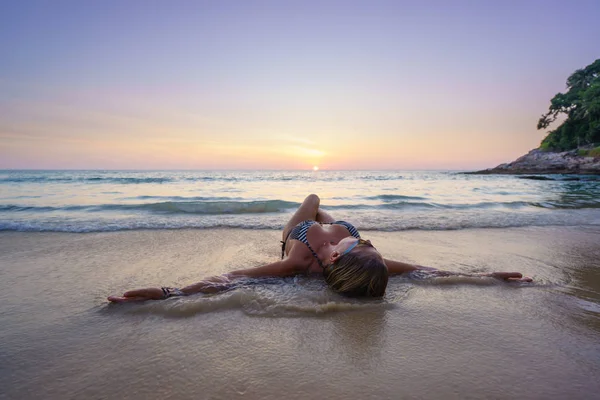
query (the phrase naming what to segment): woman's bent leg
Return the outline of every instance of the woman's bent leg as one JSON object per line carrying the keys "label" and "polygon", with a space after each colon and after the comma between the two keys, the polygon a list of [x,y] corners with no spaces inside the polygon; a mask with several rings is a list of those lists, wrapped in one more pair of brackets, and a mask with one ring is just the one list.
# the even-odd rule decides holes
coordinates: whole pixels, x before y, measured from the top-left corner
{"label": "woman's bent leg", "polygon": [[289,233],[296,225],[303,221],[308,220],[316,220],[318,210],[319,210],[320,201],[319,197],[315,194],[311,194],[306,197],[302,204],[299,208],[291,218],[283,230],[282,239],[284,241],[286,240]]}
{"label": "woman's bent leg", "polygon": [[335,220],[330,214],[323,210],[319,208],[316,217],[316,221],[322,223],[331,223],[335,222]]}

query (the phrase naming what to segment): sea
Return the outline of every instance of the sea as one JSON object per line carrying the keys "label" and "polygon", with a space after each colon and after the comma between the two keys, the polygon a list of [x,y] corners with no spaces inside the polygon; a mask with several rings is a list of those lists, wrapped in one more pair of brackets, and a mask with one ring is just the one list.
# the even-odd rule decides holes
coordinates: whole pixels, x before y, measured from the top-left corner
{"label": "sea", "polygon": [[392,231],[419,230],[453,230],[473,228],[497,228],[539,226],[577,226],[600,225],[600,178],[591,176],[564,175],[530,176],[483,175],[465,174],[459,171],[101,171],[73,171],[2,170],[0,174],[0,231],[49,232],[99,232],[150,229],[216,228],[281,229],[307,194],[316,193],[321,197],[321,207],[338,219],[349,220],[361,230]]}

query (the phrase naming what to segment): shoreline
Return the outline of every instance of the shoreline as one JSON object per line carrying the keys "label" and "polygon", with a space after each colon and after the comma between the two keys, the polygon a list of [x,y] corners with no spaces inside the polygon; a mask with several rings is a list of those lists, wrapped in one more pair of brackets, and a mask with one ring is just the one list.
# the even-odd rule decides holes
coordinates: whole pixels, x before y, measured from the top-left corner
{"label": "shoreline", "polygon": [[[151,227],[135,228],[128,228],[109,230],[72,231],[62,230],[28,230],[6,229],[0,230],[0,236],[14,234],[62,234],[76,236],[80,236],[100,234],[116,234],[152,232],[206,232],[210,233],[217,232],[235,231],[246,232],[274,232],[281,234],[283,227],[279,228],[265,227],[245,227],[235,226],[231,227],[223,226],[210,226],[206,227],[167,227],[155,228]],[[374,229],[362,227],[358,231],[379,234],[385,234],[424,233],[463,232],[487,230],[493,231],[510,230],[556,228],[558,229],[563,228],[567,229],[587,227],[600,229],[600,224],[587,224],[573,223],[567,225],[561,224],[525,225],[495,226],[473,226],[456,228],[452,227],[443,229],[437,228],[426,229],[422,228],[408,228],[396,230],[380,229]],[[553,180],[552,178],[532,176],[528,179],[537,180]]]}

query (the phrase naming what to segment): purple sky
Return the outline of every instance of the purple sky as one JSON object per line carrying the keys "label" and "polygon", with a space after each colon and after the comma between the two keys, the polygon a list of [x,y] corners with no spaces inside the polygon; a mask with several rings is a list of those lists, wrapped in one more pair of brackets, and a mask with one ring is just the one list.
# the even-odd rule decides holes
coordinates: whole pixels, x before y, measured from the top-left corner
{"label": "purple sky", "polygon": [[548,107],[551,96],[564,89],[567,75],[600,57],[600,1],[334,1],[188,1],[14,1],[0,4],[0,168],[272,168],[387,169],[465,169],[487,167],[511,160],[537,146],[545,133],[535,130],[537,119]]}

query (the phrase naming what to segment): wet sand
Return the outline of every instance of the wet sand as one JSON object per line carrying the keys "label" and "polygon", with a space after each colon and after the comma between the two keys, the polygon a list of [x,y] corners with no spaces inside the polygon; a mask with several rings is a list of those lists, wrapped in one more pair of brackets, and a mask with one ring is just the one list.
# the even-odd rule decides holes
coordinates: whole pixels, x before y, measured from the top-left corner
{"label": "wet sand", "polygon": [[105,296],[141,286],[182,286],[205,277],[277,260],[280,232],[265,230],[165,230],[78,234],[0,232],[0,398],[20,399],[131,398],[167,399],[394,398],[460,399],[479,398],[512,399],[586,399],[595,397],[600,389],[600,234],[599,228],[543,228],[449,230],[445,231],[363,232],[386,257],[461,272],[519,271],[536,279],[534,284],[508,284],[489,279],[443,278],[419,281],[401,275],[391,279],[384,300],[352,300],[332,294],[321,280],[303,277],[258,282],[217,296],[200,295],[141,304],[109,305]]}

